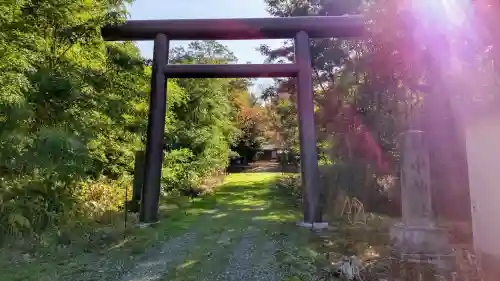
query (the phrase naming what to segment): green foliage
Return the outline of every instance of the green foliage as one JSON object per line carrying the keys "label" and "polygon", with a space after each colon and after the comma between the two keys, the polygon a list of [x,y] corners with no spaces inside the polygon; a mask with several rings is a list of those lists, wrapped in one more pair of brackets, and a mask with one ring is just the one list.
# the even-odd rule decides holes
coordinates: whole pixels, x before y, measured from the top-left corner
{"label": "green foliage", "polygon": [[[221,79],[184,79],[175,81],[185,94],[181,98],[171,103],[169,97],[169,114],[167,123],[166,142],[167,150],[165,156],[164,167],[162,175],[165,191],[176,189],[188,191],[197,188],[205,178],[220,172],[227,166],[231,142],[236,132],[234,121],[230,118],[232,114],[230,101],[231,91],[231,80]],[[225,46],[212,41],[202,42],[195,41],[186,48],[179,48],[172,51],[171,62],[188,64],[199,63],[228,63],[236,59]]]}
{"label": "green foliage", "polygon": [[[120,0],[74,1],[65,0],[33,1],[2,1],[0,7],[0,234],[24,235],[37,233],[56,224],[76,220],[81,222],[99,218],[108,211],[117,211],[123,203],[125,190],[130,186],[135,151],[144,149],[146,135],[151,68],[134,44],[129,42],[115,43],[104,42],[100,36],[100,27],[123,20],[126,16],[125,4],[131,2]],[[227,165],[230,145],[235,142],[239,133],[237,114],[232,108],[232,97],[235,91],[246,91],[250,82],[240,79],[169,79],[165,136],[165,156],[162,177],[163,193],[195,189],[210,176],[220,174]],[[173,50],[171,58],[176,63],[230,63],[237,59],[224,45],[213,42],[195,42],[187,48]]]}
{"label": "green foliage", "polygon": [[[289,149],[296,153],[299,153],[299,141],[298,120],[296,107],[294,102],[286,97],[282,98],[276,95],[272,100],[272,102],[267,105],[267,114],[271,128],[279,137],[277,138],[281,141],[281,146]],[[277,91],[271,88],[266,92]]]}

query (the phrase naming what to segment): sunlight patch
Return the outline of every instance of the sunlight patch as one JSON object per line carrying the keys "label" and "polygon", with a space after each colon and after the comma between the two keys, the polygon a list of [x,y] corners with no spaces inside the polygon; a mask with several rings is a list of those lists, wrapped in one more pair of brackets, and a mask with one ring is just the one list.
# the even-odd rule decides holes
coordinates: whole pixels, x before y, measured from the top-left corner
{"label": "sunlight patch", "polygon": [[263,207],[268,204],[268,202],[264,200],[259,200],[245,199],[241,199],[239,200],[235,200],[231,202],[231,205],[252,206],[257,207]]}
{"label": "sunlight patch", "polygon": [[220,218],[228,216],[227,215],[227,213],[220,213],[215,215],[214,214],[213,218]]}
{"label": "sunlight patch", "polygon": [[215,214],[219,212],[219,210],[215,209],[211,210],[204,210],[203,213],[206,214]]}
{"label": "sunlight patch", "polygon": [[295,216],[290,214],[285,214],[273,213],[275,214],[271,214],[264,216],[256,216],[251,220],[258,221],[272,221],[277,222],[290,221],[295,219]]}
{"label": "sunlight patch", "polygon": [[241,208],[240,210],[245,212],[256,211],[262,211],[266,209],[265,207],[261,207],[257,206],[255,207],[251,207]]}
{"label": "sunlight patch", "polygon": [[183,269],[188,268],[193,266],[197,263],[199,262],[195,260],[188,260],[186,261],[182,264],[177,267],[177,269]]}

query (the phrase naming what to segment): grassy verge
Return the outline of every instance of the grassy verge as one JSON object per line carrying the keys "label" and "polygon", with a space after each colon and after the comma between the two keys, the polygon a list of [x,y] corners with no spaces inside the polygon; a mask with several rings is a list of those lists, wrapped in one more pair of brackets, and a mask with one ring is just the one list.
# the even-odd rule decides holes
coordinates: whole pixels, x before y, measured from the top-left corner
{"label": "grassy verge", "polygon": [[190,227],[206,209],[216,205],[216,201],[209,197],[205,200],[197,199],[181,208],[175,205],[171,204],[171,200],[163,201],[160,206],[160,223],[150,228],[141,229],[134,226],[137,222],[137,215],[129,214],[127,228],[124,224],[124,214],[115,214],[112,222],[108,225],[96,224],[85,225],[65,231],[70,231],[63,240],[60,231],[51,231],[47,233],[37,241],[25,241],[8,245],[0,250],[0,280],[12,281],[23,280],[83,280],[108,280],[134,264],[140,256],[154,246],[159,241],[166,240],[181,233]]}

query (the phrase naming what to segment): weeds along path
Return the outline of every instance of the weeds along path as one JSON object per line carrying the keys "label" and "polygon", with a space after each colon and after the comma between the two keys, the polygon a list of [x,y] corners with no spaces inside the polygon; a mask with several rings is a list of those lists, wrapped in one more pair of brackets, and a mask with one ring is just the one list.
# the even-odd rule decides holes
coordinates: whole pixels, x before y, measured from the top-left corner
{"label": "weeds along path", "polygon": [[212,195],[197,200],[187,208],[164,214],[159,224],[147,229],[134,229],[127,239],[134,241],[123,241],[106,250],[71,254],[64,259],[48,257],[17,266],[17,272],[13,269],[0,274],[0,280],[69,280],[82,281],[99,280],[122,281],[167,281],[214,280],[227,281],[250,280],[266,280],[273,281],[290,280],[296,270],[306,271],[312,268],[298,268],[297,264],[303,264],[303,253],[307,252],[309,234],[307,230],[298,228],[295,224],[302,215],[286,196],[273,187],[278,173],[243,173],[228,176],[224,184]]}

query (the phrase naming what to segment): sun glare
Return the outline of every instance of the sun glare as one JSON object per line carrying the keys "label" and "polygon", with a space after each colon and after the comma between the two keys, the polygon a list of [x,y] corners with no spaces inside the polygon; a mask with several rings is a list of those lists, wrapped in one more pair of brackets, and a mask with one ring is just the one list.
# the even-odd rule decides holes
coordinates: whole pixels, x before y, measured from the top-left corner
{"label": "sun glare", "polygon": [[412,9],[418,19],[430,28],[447,30],[448,32],[454,29],[462,27],[465,22],[466,24],[467,13],[472,11],[471,0],[412,0]]}

